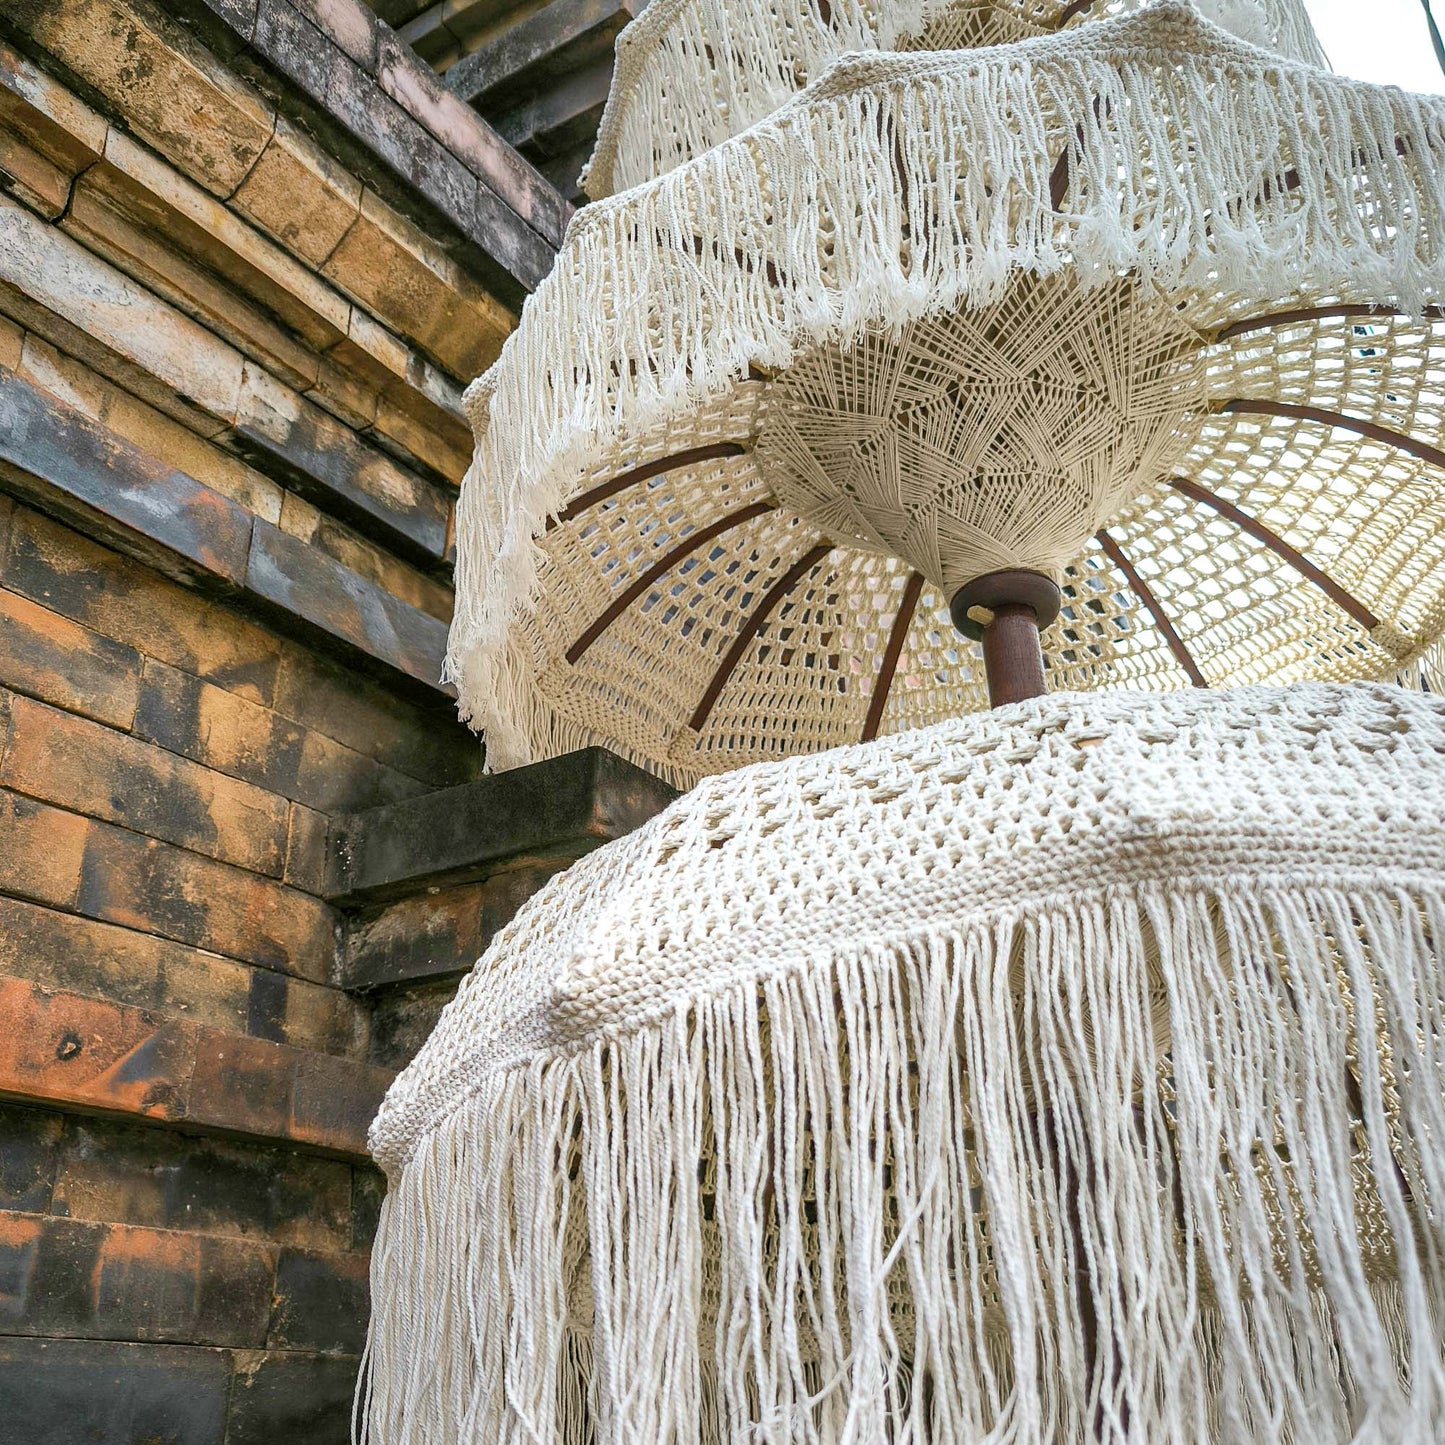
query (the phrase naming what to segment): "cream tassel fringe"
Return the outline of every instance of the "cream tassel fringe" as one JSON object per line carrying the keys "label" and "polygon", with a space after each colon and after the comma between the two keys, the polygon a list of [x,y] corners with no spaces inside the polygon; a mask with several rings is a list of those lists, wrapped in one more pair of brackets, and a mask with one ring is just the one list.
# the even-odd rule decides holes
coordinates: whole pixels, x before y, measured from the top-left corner
{"label": "cream tassel fringe", "polygon": [[626,1034],[491,1069],[392,1171],[373,1261],[374,1314],[361,1439],[372,1445],[571,1445],[582,1442],[1000,1442],[1435,1442],[1445,1419],[1445,1148],[1445,893],[1437,879],[1370,871],[1253,887],[1135,883],[838,955],[831,965],[763,975],[665,1011]]}
{"label": "cream tassel fringe", "polygon": [[[532,658],[506,644],[511,621],[536,591],[541,553],[535,539],[618,436],[643,434],[726,394],[751,364],[780,369],[814,344],[846,344],[867,328],[997,301],[1016,268],[1048,275],[1071,267],[1086,284],[1129,269],[1168,288],[1197,287],[1255,297],[1351,294],[1412,307],[1445,289],[1445,103],[1348,81],[1247,46],[1202,21],[1187,5],[1167,2],[1122,20],[981,52],[846,57],[770,120],[656,182],[580,210],[554,270],[538,289],[496,365],[467,392],[478,448],[458,506],[458,595],[446,666],[465,717],[495,733],[503,755],[527,756],[526,732],[514,724],[531,686]],[[1065,216],[1053,211],[1050,178],[1066,150],[1073,180]]]}
{"label": "cream tassel fringe", "polygon": [[[1057,29],[1066,6],[1058,0],[831,0],[825,22],[815,0],[772,0],[765,6],[726,0],[653,0],[619,38],[613,76],[593,155],[579,180],[594,200],[650,180],[762,120],[843,52],[959,49],[1011,41]],[[1240,39],[1320,67],[1326,63],[1302,0],[1195,0],[1200,13]],[[1070,18],[1077,26],[1137,10],[1149,0],[1098,0]]]}

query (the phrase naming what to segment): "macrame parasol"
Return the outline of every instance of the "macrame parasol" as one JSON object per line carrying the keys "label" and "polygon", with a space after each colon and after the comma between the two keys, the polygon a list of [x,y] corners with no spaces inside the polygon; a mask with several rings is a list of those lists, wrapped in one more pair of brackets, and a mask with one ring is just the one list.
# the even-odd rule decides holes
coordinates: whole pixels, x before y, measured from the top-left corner
{"label": "macrame parasol", "polygon": [[901,1442],[1398,1445],[1439,1439],[1445,1377],[1445,702],[1395,685],[1306,685],[1211,692],[1055,694],[877,742],[710,777],[641,830],[586,857],[531,900],[491,947],[385,1101],[371,1139],[390,1184],[372,1257],[372,1327],[361,1403],[367,1445],[630,1445]]}
{"label": "macrame parasol", "polygon": [[[616,61],[594,153],[580,179],[594,200],[657,177],[766,118],[840,55],[849,51],[955,50],[1012,42],[1136,9],[1144,0],[856,0],[769,0],[768,4],[740,5],[733,0],[655,0],[618,36]],[[1199,0],[1199,8],[1236,35],[1296,59],[1323,66],[1325,60],[1301,0]]]}
{"label": "macrame parasol", "polygon": [[1445,360],[1445,102],[1359,84],[1247,45],[1175,3],[1053,35],[973,52],[846,55],[770,119],[652,182],[579,211],[558,260],[493,369],[467,394],[478,450],[459,508],[458,599],[448,670],[499,768],[599,740],[685,784],[711,771],[893,733],[985,706],[985,656],[949,622],[1000,641],[1023,607],[1044,626],[1045,673],[1022,688],[1142,688],[1393,677],[1416,668],[1445,625],[1445,455],[1439,440]]}
{"label": "macrame parasol", "polygon": [[383,1104],[371,1141],[390,1183],[372,1258],[372,1324],[359,1409],[367,1445],[834,1445],[1422,1441],[1438,1436],[1445,1385],[1445,703],[1381,682],[1199,691],[1175,683],[1395,676],[1445,628],[1439,422],[1445,105],[1353,84],[1245,44],[1172,4],[1136,15],[973,53],[844,56],[766,121],[650,183],[585,210],[498,364],[468,396],[479,448],[462,500],[451,670],[499,765],[597,738],[687,779],[748,759],[781,758],[702,782],[655,821],[550,882],[499,936]]}

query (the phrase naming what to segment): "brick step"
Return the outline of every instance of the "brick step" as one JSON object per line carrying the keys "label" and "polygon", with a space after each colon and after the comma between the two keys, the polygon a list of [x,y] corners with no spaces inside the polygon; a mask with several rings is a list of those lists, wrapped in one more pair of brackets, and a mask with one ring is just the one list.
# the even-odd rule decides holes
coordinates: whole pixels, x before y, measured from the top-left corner
{"label": "brick step", "polygon": [[366,1160],[366,1131],[393,1076],[389,1070],[332,1055],[249,1037],[67,992],[47,990],[22,979],[0,978],[0,1096],[77,1112],[127,1116],[209,1132],[285,1142],[310,1152],[355,1160]]}
{"label": "brick step", "polygon": [[87,1340],[0,1337],[0,1415],[9,1438],[27,1445],[134,1445],[152,1441],[175,1445],[294,1445],[349,1445],[351,1408],[358,1364],[355,1356]]}

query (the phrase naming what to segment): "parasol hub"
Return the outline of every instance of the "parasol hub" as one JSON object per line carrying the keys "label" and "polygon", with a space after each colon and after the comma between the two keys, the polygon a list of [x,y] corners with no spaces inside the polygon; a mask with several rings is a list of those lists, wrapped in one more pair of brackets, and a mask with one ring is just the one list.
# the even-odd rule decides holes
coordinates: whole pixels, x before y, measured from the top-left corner
{"label": "parasol hub", "polygon": [[1057,576],[1109,517],[1184,454],[1192,420],[1208,413],[1203,338],[1156,288],[1130,275],[1085,288],[1071,275],[1042,278],[1019,272],[996,305],[927,317],[810,350],[772,378],[755,454],[777,499],[840,542],[904,560],[951,594],[973,578],[1014,568]]}

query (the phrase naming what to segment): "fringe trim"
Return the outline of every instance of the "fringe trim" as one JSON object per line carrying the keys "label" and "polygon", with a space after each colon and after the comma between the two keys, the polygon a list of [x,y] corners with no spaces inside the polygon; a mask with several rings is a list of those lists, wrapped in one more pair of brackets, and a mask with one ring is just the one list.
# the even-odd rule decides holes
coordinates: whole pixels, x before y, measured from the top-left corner
{"label": "fringe trim", "polygon": [[489,1075],[394,1171],[372,1259],[373,1313],[358,1438],[367,1445],[671,1442],[1093,1441],[1428,1442],[1445,1416],[1445,1151],[1445,970],[1435,942],[1445,936],[1445,889],[1377,887],[1099,891],[1072,904],[972,922],[889,947],[841,948],[811,971],[772,974],[703,998],[623,1037],[600,1037]]}
{"label": "fringe trim", "polygon": [[[465,395],[478,443],[458,508],[457,601],[445,677],[458,685],[463,714],[523,757],[533,661],[506,642],[513,617],[536,596],[540,551],[535,539],[605,448],[728,393],[752,364],[778,369],[817,344],[848,345],[866,329],[996,301],[1016,268],[1048,275],[1071,267],[1085,286],[1129,269],[1166,288],[1226,289],[1249,295],[1357,293],[1410,308],[1445,291],[1445,104],[1295,66],[1233,40],[1180,3],[1161,3],[1132,18],[992,50],[934,55],[846,57],[771,120],[649,186],[578,211],[557,266],[536,292],[498,362]],[[1074,181],[1068,215],[1052,211],[1050,176],[1065,149]],[[1299,179],[1291,188],[1274,183],[1285,157]],[[1178,167],[1158,161],[1188,147]],[[695,236],[714,238],[698,258]]]}
{"label": "fringe trim", "polygon": [[[774,0],[766,7],[733,4],[730,0],[654,0],[618,37],[613,75],[592,155],[578,181],[591,199],[603,199],[620,189],[654,179],[657,152],[672,152],[674,165],[698,155],[763,119],[844,51],[960,48],[951,40],[971,13],[989,13],[1001,40],[1058,29],[1062,0],[896,0],[881,5],[865,0],[834,0],[825,23],[812,0]],[[1301,0],[1195,0],[1201,14],[1239,38],[1323,69],[1326,61]],[[1150,0],[1097,0],[1066,22],[1075,27],[1140,9]],[[697,95],[677,96],[680,78],[696,80]]]}

